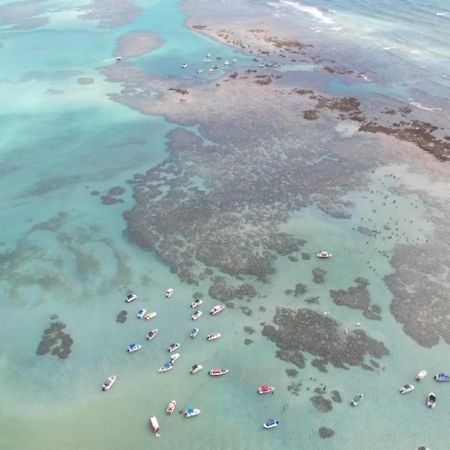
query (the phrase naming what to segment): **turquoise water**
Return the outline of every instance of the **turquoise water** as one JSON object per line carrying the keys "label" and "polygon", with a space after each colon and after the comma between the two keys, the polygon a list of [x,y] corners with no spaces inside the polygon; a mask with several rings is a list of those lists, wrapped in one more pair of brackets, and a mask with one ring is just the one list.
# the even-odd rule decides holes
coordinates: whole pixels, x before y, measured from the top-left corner
{"label": "turquoise water", "polygon": [[[185,28],[178,0],[140,2],[143,12],[136,22],[118,29],[97,29],[96,22],[78,20],[74,3],[61,3],[62,9],[45,11],[50,23],[36,30],[16,31],[4,25],[0,30],[2,65],[0,69],[1,126],[0,149],[0,264],[0,384],[3,398],[0,407],[0,448],[7,450],[190,448],[211,449],[329,448],[334,449],[414,448],[426,440],[432,449],[446,448],[448,438],[444,433],[450,414],[443,406],[432,412],[422,406],[429,389],[434,389],[443,405],[450,400],[449,388],[426,381],[400,403],[396,391],[425,366],[431,374],[446,368],[445,345],[424,350],[407,337],[388,312],[391,295],[381,278],[393,269],[377,250],[392,252],[392,243],[368,238],[352,230],[369,217],[381,227],[394,212],[400,222],[414,213],[417,226],[401,228],[410,239],[425,240],[431,226],[426,220],[426,207],[412,194],[408,197],[396,196],[401,212],[389,208],[374,216],[371,211],[380,199],[367,192],[351,192],[347,198],[354,203],[351,220],[332,219],[314,206],[292,214],[284,229],[308,242],[303,250],[313,254],[324,246],[336,254],[345,249],[346,266],[336,258],[325,262],[326,284],[312,284],[311,269],[323,265],[314,259],[293,263],[281,257],[267,283],[251,280],[262,295],[248,304],[253,314],[245,317],[236,306],[213,318],[206,315],[194,324],[201,329],[198,339],[191,340],[190,303],[196,290],[206,294],[209,285],[191,286],[183,283],[153,255],[131,244],[123,232],[127,225],[121,214],[134,204],[126,180],[161,163],[168,156],[167,133],[176,126],[160,117],[144,116],[112,101],[106,96],[120,88],[104,80],[96,68],[110,63],[118,35],[144,28],[159,34],[165,43],[161,48],[136,60],[138,66],[159,76],[195,77],[194,65],[180,74],[179,65],[210,53],[245,64],[248,57]],[[308,296],[320,296],[321,304],[307,306],[338,319],[349,330],[358,322],[374,338],[389,343],[390,355],[379,362],[385,369],[371,374],[356,368],[321,373],[309,365],[295,378],[289,378],[284,370],[293,366],[274,357],[276,346],[260,335],[260,322],[271,323],[277,305],[295,308],[305,303],[282,292],[300,282],[308,285]],[[360,311],[337,307],[328,297],[328,289],[348,288],[358,275],[369,279],[371,299],[383,308],[383,320],[375,323],[362,318]],[[36,355],[37,346],[54,313],[64,322],[75,343],[67,360]],[[308,399],[320,382],[340,392],[344,401],[327,414],[319,413]],[[402,165],[381,167],[373,176],[368,189],[390,191],[378,181],[387,173],[398,173],[412,188],[418,184],[417,176]],[[201,408],[204,414],[191,420],[163,415],[167,402],[175,397],[179,407],[192,406]],[[115,185],[126,186],[123,203],[104,207],[92,190],[104,194]],[[174,341],[181,342],[181,357],[172,371],[161,375],[156,370],[168,359],[167,346]],[[146,423],[151,415],[158,415],[163,436],[156,442]],[[210,379],[205,372],[215,366],[229,367],[230,373],[221,379]],[[141,306],[159,313],[150,323],[133,317]],[[256,388],[262,382],[276,385],[276,395],[257,397]],[[277,416],[283,425],[269,433],[260,426],[269,416]],[[99,391],[103,380],[114,373],[119,381],[106,395]],[[349,409],[348,401],[361,390],[368,399],[356,410]],[[334,439],[318,440],[317,429],[324,425],[337,431]],[[132,288],[139,296],[139,301],[125,306],[124,296]],[[134,354],[125,353],[129,342],[140,342],[144,349]],[[217,330],[224,336],[217,342],[205,342],[204,335]],[[201,361],[206,369],[194,377],[189,374],[190,366]],[[303,382],[299,397],[288,393],[287,385]],[[157,326],[161,331],[152,342],[145,342],[145,333]],[[129,311],[124,325],[114,320],[121,309]],[[76,79],[82,76],[95,78],[95,84],[79,85]],[[162,294],[169,285],[177,291],[169,301]],[[217,303],[206,295],[204,312]],[[252,326],[257,332],[247,337],[242,326]],[[244,346],[245,337],[255,342]]]}

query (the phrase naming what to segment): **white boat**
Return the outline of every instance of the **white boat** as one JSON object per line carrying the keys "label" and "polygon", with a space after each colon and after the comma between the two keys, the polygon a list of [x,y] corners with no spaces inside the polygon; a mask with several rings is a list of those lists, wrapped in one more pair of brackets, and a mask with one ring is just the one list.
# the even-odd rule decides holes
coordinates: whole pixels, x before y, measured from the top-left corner
{"label": "white boat", "polygon": [[137,295],[131,293],[126,296],[125,302],[128,303],[135,301],[137,299]]}
{"label": "white boat", "polygon": [[139,310],[136,317],[139,319],[142,319],[146,313],[147,312],[146,309],[139,309]]}
{"label": "white boat", "polygon": [[156,417],[154,416],[153,415],[150,419],[150,425],[156,437],[160,437],[160,431],[159,424]]}
{"label": "white boat", "polygon": [[191,316],[192,320],[196,320],[202,316],[203,314],[203,312],[199,310],[195,311]]}
{"label": "white boat", "polygon": [[166,363],[158,369],[158,372],[165,372],[170,370],[174,367],[173,366],[170,362],[168,362]]}
{"label": "white boat", "polygon": [[143,317],[144,320],[148,320],[152,319],[157,316],[157,312],[147,312]]}
{"label": "white boat", "polygon": [[185,64],[181,64],[183,65],[181,66],[183,69],[188,67],[188,64],[187,63],[183,63]]}
{"label": "white boat", "polygon": [[122,61],[123,57],[122,59],[122,56],[117,56],[116,55],[115,60],[119,62]]}
{"label": "white boat", "polygon": [[200,298],[198,298],[196,299],[192,302],[190,306],[192,307],[190,308],[196,308],[204,303],[203,302]]}
{"label": "white boat", "polygon": [[275,389],[275,388],[271,386],[266,384],[261,384],[258,389],[258,393],[261,395],[272,393],[272,395]]}
{"label": "white boat", "polygon": [[198,69],[197,72],[197,74],[201,74],[204,70],[205,69]]}
{"label": "white boat", "polygon": [[172,415],[175,410],[177,404],[175,400],[171,400],[168,404],[166,409],[166,413],[169,415]]}
{"label": "white boat", "polygon": [[198,335],[199,329],[200,328],[193,328],[190,334],[191,339],[192,338],[194,338]]}
{"label": "white boat", "polygon": [[421,370],[423,371],[420,371],[416,377],[416,381],[422,381],[427,375],[427,371],[425,370]]}
{"label": "white boat", "polygon": [[175,353],[170,356],[170,363],[173,365],[175,361],[177,361],[179,359],[180,355],[180,353]]}
{"label": "white boat", "polygon": [[129,344],[127,350],[130,353],[135,352],[141,349],[142,346],[138,344],[132,343],[133,344]]}
{"label": "white boat", "polygon": [[156,329],[149,331],[149,332],[146,337],[147,340],[151,340],[155,337],[159,330],[157,329]]}
{"label": "white boat", "polygon": [[115,382],[116,380],[116,376],[114,375],[110,377],[103,383],[102,388],[103,391],[108,391],[112,386]]}
{"label": "white boat", "polygon": [[184,417],[191,418],[189,417],[194,417],[200,414],[201,412],[201,410],[197,408],[186,408],[183,413]]}
{"label": "white boat", "polygon": [[427,400],[426,405],[431,408],[435,408],[436,404],[436,397],[434,393],[430,393],[427,398]]}
{"label": "white boat", "polygon": [[165,293],[166,298],[170,298],[174,293],[174,289],[170,288],[168,288]]}
{"label": "white boat", "polygon": [[194,364],[191,369],[190,373],[192,374],[196,374],[197,373],[203,369],[203,365],[196,363],[198,364]]}
{"label": "white boat", "polygon": [[352,406],[356,406],[361,402],[363,398],[363,394],[361,393],[359,394],[358,394],[352,399],[351,404]]}
{"label": "white boat", "polygon": [[220,338],[221,337],[221,333],[216,332],[214,333],[208,334],[206,338],[209,341],[216,340]]}
{"label": "white boat", "polygon": [[273,418],[269,418],[263,425],[264,428],[269,429],[277,427],[279,425],[279,421]]}
{"label": "white boat", "polygon": [[322,250],[316,254],[317,257],[321,259],[325,259],[333,257],[332,256],[332,254],[325,250]]}
{"label": "white boat", "polygon": [[210,311],[210,314],[213,315],[213,316],[218,314],[225,309],[225,305],[221,304],[223,305],[217,305],[213,307]]}
{"label": "white boat", "polygon": [[210,370],[209,373],[210,376],[221,376],[227,373],[228,373],[228,369],[224,368],[214,368]]}
{"label": "white boat", "polygon": [[181,345],[178,343],[174,343],[170,344],[170,345],[168,349],[168,352],[173,352],[179,348],[180,348]]}
{"label": "white boat", "polygon": [[405,394],[410,392],[414,390],[414,385],[409,384],[405,384],[400,388],[400,392],[401,394]]}

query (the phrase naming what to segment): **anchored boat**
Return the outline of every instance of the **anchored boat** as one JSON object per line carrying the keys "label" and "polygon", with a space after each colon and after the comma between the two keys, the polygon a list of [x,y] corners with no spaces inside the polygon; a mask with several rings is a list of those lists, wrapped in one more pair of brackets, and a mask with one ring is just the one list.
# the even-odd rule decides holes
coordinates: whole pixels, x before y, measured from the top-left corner
{"label": "anchored boat", "polygon": [[141,349],[142,346],[138,344],[132,343],[128,345],[127,351],[130,353],[135,352]]}
{"label": "anchored boat", "polygon": [[137,299],[137,295],[131,293],[126,296],[125,302],[128,303],[135,301]]}
{"label": "anchored boat", "polygon": [[201,312],[203,311],[198,310],[194,312],[191,316],[192,320],[196,320],[201,317],[203,313]]}
{"label": "anchored boat", "polygon": [[275,388],[271,386],[266,384],[261,384],[258,389],[258,393],[262,395],[265,394],[273,393],[275,389]]}
{"label": "anchored boat", "polygon": [[139,319],[142,319],[146,313],[146,309],[139,309],[139,310],[136,317]]}
{"label": "anchored boat", "polygon": [[225,305],[216,305],[210,310],[210,314],[213,315],[213,316],[218,314],[225,309]]}
{"label": "anchored boat", "polygon": [[158,372],[165,372],[170,370],[174,367],[173,366],[171,362],[168,362],[166,363],[158,369]]}
{"label": "anchored boat", "polygon": [[158,329],[156,329],[149,331],[149,332],[146,337],[147,340],[151,340],[155,337],[158,332]]}
{"label": "anchored boat", "polygon": [[157,312],[147,312],[143,317],[143,319],[148,320],[152,319],[157,316]]}
{"label": "anchored boat", "polygon": [[361,402],[363,398],[363,394],[361,393],[359,394],[358,394],[352,399],[351,404],[352,406],[356,406]]}
{"label": "anchored boat", "polygon": [[221,333],[216,332],[214,333],[208,334],[206,338],[209,341],[211,341],[219,339],[221,337]]}
{"label": "anchored boat", "polygon": [[195,374],[199,372],[199,371],[203,369],[203,365],[196,363],[198,364],[194,364],[191,369],[191,374]]}
{"label": "anchored boat", "polygon": [[176,353],[172,355],[171,354],[170,360],[170,362],[173,366],[174,362],[175,362],[179,359],[180,355],[180,353]]}
{"label": "anchored boat", "polygon": [[197,335],[199,331],[199,328],[193,328],[190,334],[191,339],[192,338],[195,338]]}
{"label": "anchored boat", "polygon": [[196,308],[203,304],[203,301],[199,298],[196,299],[192,302],[190,306],[192,307],[190,308]]}
{"label": "anchored boat", "polygon": [[450,376],[448,374],[444,373],[440,373],[434,376],[434,380],[441,382],[449,382],[450,380]]}
{"label": "anchored boat", "polygon": [[228,373],[228,369],[224,368],[214,368],[210,370],[209,373],[210,376],[221,376],[227,373]]}
{"label": "anchored boat", "polygon": [[197,408],[186,408],[183,413],[184,417],[191,418],[189,417],[194,417],[200,414],[201,412],[201,410]]}
{"label": "anchored boat", "polygon": [[425,370],[421,370],[423,371],[420,371],[416,377],[416,381],[420,381],[424,379],[427,375],[427,371]]}
{"label": "anchored boat", "polygon": [[174,293],[174,289],[170,288],[168,288],[165,293],[166,298],[170,298]]}
{"label": "anchored boat", "polygon": [[408,384],[406,384],[400,388],[400,392],[401,394],[405,394],[411,392],[413,389],[414,391],[414,385]]}
{"label": "anchored boat", "polygon": [[116,380],[116,376],[114,375],[110,377],[103,383],[102,388],[103,391],[108,391],[112,386],[115,382]]}
{"label": "anchored boat", "polygon": [[170,344],[170,345],[168,349],[168,352],[173,352],[179,348],[180,348],[181,345],[178,343],[174,343]]}
{"label": "anchored boat", "polygon": [[169,415],[172,415],[175,410],[177,404],[175,400],[171,400],[168,404],[166,409],[166,413]]}
{"label": "anchored boat", "polygon": [[279,425],[279,421],[273,418],[269,418],[263,425],[264,428],[269,429],[277,427]]}
{"label": "anchored boat", "polygon": [[156,417],[154,416],[153,415],[150,419],[150,425],[156,437],[160,437],[160,430],[158,421]]}
{"label": "anchored boat", "polygon": [[430,393],[427,398],[427,400],[426,405],[431,408],[435,408],[436,404],[436,397],[434,393]]}
{"label": "anchored boat", "polygon": [[316,254],[317,257],[321,259],[325,259],[333,257],[332,256],[332,254],[325,250],[322,250]]}

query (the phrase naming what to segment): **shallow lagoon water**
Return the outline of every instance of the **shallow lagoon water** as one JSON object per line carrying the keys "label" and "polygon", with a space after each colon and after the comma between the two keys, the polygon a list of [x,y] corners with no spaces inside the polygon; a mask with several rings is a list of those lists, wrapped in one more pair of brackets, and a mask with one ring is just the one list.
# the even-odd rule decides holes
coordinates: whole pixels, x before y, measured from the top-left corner
{"label": "shallow lagoon water", "polygon": [[[111,101],[105,96],[118,88],[102,80],[95,68],[110,59],[117,35],[146,25],[164,38],[168,44],[137,63],[146,69],[161,58],[156,74],[177,77],[180,60],[169,58],[176,51],[187,57],[211,52],[233,56],[234,51],[182,27],[182,15],[176,15],[179,35],[167,32],[167,20],[158,20],[155,11],[172,15],[178,2],[153,2],[136,23],[116,31],[96,29],[94,23],[70,19],[74,31],[47,30],[61,21],[61,12],[42,30],[1,33],[2,55],[12,61],[1,75],[11,81],[0,86],[5,105],[2,111],[2,163],[0,234],[2,261],[0,315],[0,381],[2,391],[0,447],[10,450],[161,448],[177,447],[235,449],[310,448],[350,449],[415,448],[425,441],[432,449],[446,448],[445,428],[450,416],[444,405],[450,401],[447,385],[435,385],[429,377],[410,395],[400,399],[396,390],[424,367],[432,374],[444,369],[446,347],[442,344],[431,349],[421,348],[404,334],[389,312],[390,293],[382,279],[392,268],[378,250],[393,251],[390,241],[370,239],[353,228],[369,225],[380,229],[394,213],[407,239],[425,241],[431,225],[426,221],[423,205],[413,196],[394,196],[381,181],[386,173],[398,173],[405,185],[416,186],[419,178],[400,165],[378,169],[366,191],[348,193],[348,199],[354,202],[351,219],[334,219],[313,206],[293,214],[285,229],[308,242],[300,251],[312,254],[311,260],[294,262],[280,257],[266,283],[251,279],[260,294],[250,302],[238,300],[220,316],[191,321],[189,304],[196,290],[206,294],[208,285],[186,286],[155,257],[131,244],[123,232],[126,226],[122,213],[134,204],[126,180],[157,165],[167,156],[166,133],[174,126],[161,118],[143,116]],[[261,323],[271,324],[277,305],[291,308],[308,307],[338,320],[344,328],[353,329],[356,323],[372,337],[386,343],[391,354],[379,361],[380,369],[369,373],[357,367],[346,370],[330,368],[326,374],[308,365],[293,379],[284,371],[294,366],[275,358],[276,345],[260,335]],[[367,321],[359,311],[335,305],[328,295],[329,289],[347,289],[359,275],[368,279],[371,300],[382,307],[382,321]],[[52,314],[56,314],[74,340],[70,356],[66,360],[34,354]],[[316,410],[309,399],[322,383],[341,393],[343,403],[333,403],[333,411],[324,414]],[[176,397],[179,407],[196,406],[203,410],[202,416],[188,421],[178,415],[164,417],[165,404]],[[98,190],[102,195],[117,184],[128,188],[122,203],[105,207],[89,192]],[[172,371],[161,375],[156,370],[168,359],[167,346],[174,340],[182,342],[181,357]],[[163,436],[156,442],[146,422],[155,413],[159,418]],[[158,312],[157,318],[149,322],[136,320],[135,314],[141,306]],[[437,393],[440,402],[434,412],[423,407],[429,389]],[[230,368],[229,375],[212,380],[205,371],[218,365]],[[115,387],[105,394],[99,391],[102,381],[113,373],[119,377]],[[270,415],[279,418],[282,426],[270,433],[260,426]],[[263,382],[276,385],[274,396],[257,396],[256,387]],[[309,291],[301,298],[283,294],[301,281]],[[312,271],[316,266],[327,270],[324,284],[312,283]],[[324,246],[335,255],[330,261],[319,261],[312,255]],[[335,437],[320,441],[317,431],[322,425],[335,429]],[[353,411],[348,402],[359,390],[365,393],[364,402]],[[400,207],[383,209],[382,194],[372,195],[370,190],[383,192]],[[122,300],[130,288],[139,294],[139,301],[126,306]],[[75,81],[80,76],[95,76],[95,85],[81,86]],[[125,348],[131,341],[143,344],[142,351],[129,355]],[[188,371],[195,362],[203,362],[205,370],[194,377]],[[146,332],[158,326],[160,333],[152,342],[144,342]],[[216,342],[206,342],[205,335],[218,330],[224,336]],[[162,294],[169,285],[177,290],[172,300],[166,300]],[[115,321],[118,312],[128,310],[127,322],[120,324]],[[298,397],[286,389],[293,383],[302,383]],[[319,296],[319,305],[305,304],[303,297]],[[194,341],[188,337],[194,324],[202,331]],[[217,302],[206,295],[204,313]],[[252,315],[244,315],[238,306],[249,306]],[[242,327],[251,326],[256,332],[247,336]],[[404,221],[413,215],[415,226],[411,227]],[[94,47],[90,33],[101,38]],[[245,338],[255,341],[245,346]]]}

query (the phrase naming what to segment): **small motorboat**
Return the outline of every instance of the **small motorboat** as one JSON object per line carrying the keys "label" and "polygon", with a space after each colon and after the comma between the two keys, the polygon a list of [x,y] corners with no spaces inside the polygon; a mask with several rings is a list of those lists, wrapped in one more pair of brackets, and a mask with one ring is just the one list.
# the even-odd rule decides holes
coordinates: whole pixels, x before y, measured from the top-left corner
{"label": "small motorboat", "polygon": [[201,413],[201,410],[197,408],[186,408],[183,413],[184,417],[188,418],[197,416],[198,415]]}
{"label": "small motorboat", "polygon": [[157,329],[156,329],[149,331],[149,332],[146,337],[147,340],[151,340],[155,337],[159,330]]}
{"label": "small motorboat", "polygon": [[271,386],[266,384],[261,384],[258,389],[258,393],[262,395],[265,394],[273,393],[275,389],[275,388]]}
{"label": "small motorboat", "polygon": [[119,62],[122,61],[123,57],[122,59],[122,56],[117,56],[116,55],[115,60]]}
{"label": "small motorboat", "polygon": [[196,374],[197,373],[203,369],[203,366],[200,364],[194,364],[191,369],[190,373],[192,374]]}
{"label": "small motorboat", "polygon": [[183,65],[181,66],[183,69],[188,67],[188,64],[187,63],[183,63],[185,64],[181,64]]}
{"label": "small motorboat", "polygon": [[142,319],[146,313],[147,312],[146,309],[139,309],[139,310],[136,317],[139,319]]}
{"label": "small motorboat", "polygon": [[166,413],[169,415],[172,415],[175,410],[177,404],[175,400],[171,400],[168,404],[166,409]]}
{"label": "small motorboat", "polygon": [[225,60],[224,63],[224,65],[229,65],[229,61],[227,60]]}
{"label": "small motorboat", "polygon": [[190,334],[191,339],[192,338],[194,338],[198,335],[199,331],[199,328],[193,328]]}
{"label": "small motorboat", "polygon": [[325,259],[333,257],[332,256],[332,254],[325,250],[322,250],[316,254],[317,257],[321,259]]}
{"label": "small motorboat", "polygon": [[427,371],[425,370],[421,370],[423,371],[420,371],[416,377],[416,381],[420,381],[424,379],[427,375]]}
{"label": "small motorboat", "polygon": [[170,288],[168,288],[165,293],[165,297],[168,298],[170,298],[174,293],[174,289]]}
{"label": "small motorboat", "polygon": [[166,363],[158,369],[158,372],[165,372],[170,370],[174,367],[173,366],[171,362],[168,362]]}
{"label": "small motorboat", "polygon": [[157,316],[157,312],[147,312],[143,317],[144,320],[148,320],[152,319]]}
{"label": "small motorboat", "polygon": [[112,386],[115,382],[116,380],[116,376],[114,375],[112,376],[111,376],[103,383],[102,388],[103,391],[108,391]]}
{"label": "small motorboat", "polygon": [[202,316],[203,315],[202,311],[198,310],[194,312],[191,316],[192,320],[196,320]]}
{"label": "small motorboat", "polygon": [[135,301],[137,299],[137,295],[131,293],[126,296],[125,302],[128,303]]}
{"label": "small motorboat", "polygon": [[216,332],[214,333],[208,334],[206,338],[209,341],[211,341],[219,339],[221,337],[221,333]]}
{"label": "small motorboat", "polygon": [[197,74],[201,74],[204,70],[205,69],[198,69],[197,72]]}
{"label": "small motorboat", "polygon": [[175,353],[170,356],[170,362],[172,365],[179,359],[180,355],[180,353]]}
{"label": "small motorboat", "polygon": [[427,398],[427,402],[426,403],[427,407],[434,408],[435,408],[436,404],[436,397],[434,393],[430,393]]}
{"label": "small motorboat", "polygon": [[160,431],[159,424],[156,417],[154,416],[153,415],[150,419],[150,425],[156,437],[160,437]]}
{"label": "small motorboat", "polygon": [[438,374],[434,376],[434,380],[441,382],[449,382],[450,380],[450,376],[448,374],[444,373],[438,373]]}
{"label": "small motorboat", "polygon": [[130,353],[135,352],[141,349],[142,346],[138,344],[132,343],[128,345],[127,351]]}
{"label": "small motorboat", "polygon": [[414,390],[414,385],[409,384],[405,384],[400,388],[400,392],[401,394],[405,394],[410,392]]}
{"label": "small motorboat", "polygon": [[209,373],[210,376],[221,376],[227,373],[228,373],[228,369],[224,368],[214,368],[210,370]]}
{"label": "small motorboat", "polygon": [[263,425],[264,428],[269,429],[277,427],[279,425],[279,421],[273,418],[269,418]]}
{"label": "small motorboat", "polygon": [[174,343],[170,344],[170,345],[168,349],[168,352],[173,352],[179,348],[180,348],[181,345],[178,343]]}
{"label": "small motorboat", "polygon": [[363,394],[361,393],[359,394],[358,394],[352,399],[351,404],[352,406],[356,406],[361,402],[363,398]]}
{"label": "small motorboat", "polygon": [[225,309],[225,305],[216,305],[210,310],[210,314],[213,315],[213,316],[218,314]]}
{"label": "small motorboat", "polygon": [[192,302],[190,306],[192,307],[190,308],[196,308],[204,303],[203,302],[200,298],[198,298],[196,299]]}

